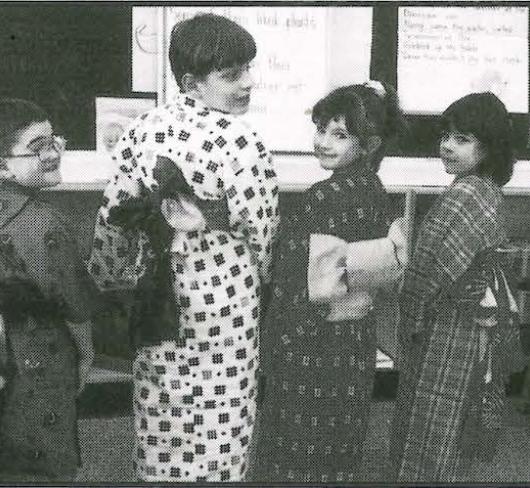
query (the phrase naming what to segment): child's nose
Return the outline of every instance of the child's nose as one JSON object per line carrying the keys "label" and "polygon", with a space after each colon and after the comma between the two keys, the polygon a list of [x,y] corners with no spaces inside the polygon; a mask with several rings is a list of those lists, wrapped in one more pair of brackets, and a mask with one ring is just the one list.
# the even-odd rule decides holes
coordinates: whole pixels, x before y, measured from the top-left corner
{"label": "child's nose", "polygon": [[254,85],[254,78],[250,70],[246,70],[243,74],[241,78],[241,87],[246,90],[250,90]]}
{"label": "child's nose", "polygon": [[319,144],[322,149],[329,149],[330,147],[330,135],[326,130],[326,132],[322,134],[319,142],[321,142]]}
{"label": "child's nose", "polygon": [[445,151],[449,152],[453,150],[454,142],[452,137],[445,137],[441,139],[440,144],[440,148]]}
{"label": "child's nose", "polygon": [[50,146],[39,151],[39,159],[42,161],[49,161],[53,160],[60,159],[62,154],[60,150],[56,147],[54,146]]}

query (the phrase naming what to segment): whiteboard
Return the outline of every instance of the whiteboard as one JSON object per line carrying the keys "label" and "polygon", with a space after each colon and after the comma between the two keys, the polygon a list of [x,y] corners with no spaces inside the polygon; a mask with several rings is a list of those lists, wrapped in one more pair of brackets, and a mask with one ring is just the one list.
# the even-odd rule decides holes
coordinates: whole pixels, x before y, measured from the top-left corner
{"label": "whiteboard", "polygon": [[400,7],[398,11],[398,38],[397,87],[402,109],[408,113],[433,114],[443,112],[453,101],[471,92],[492,91],[503,101],[510,112],[528,113],[528,7]]}
{"label": "whiteboard", "polygon": [[365,81],[369,76],[372,26],[372,7],[335,8],[331,7],[229,7],[187,7],[173,6],[164,8],[162,53],[158,63],[162,65],[162,79],[159,83],[159,100],[170,101],[178,92],[178,88],[169,69],[167,54],[170,33],[174,24],[191,17],[199,12],[212,12],[232,19],[247,29],[256,39],[257,52],[253,70],[255,85],[248,114],[243,116],[260,134],[269,149],[280,151],[309,152],[313,150],[312,141],[314,130],[310,115],[312,106],[332,88],[341,84]]}
{"label": "whiteboard", "polygon": [[137,92],[157,92],[157,81],[158,61],[157,57],[158,47],[157,22],[157,9],[152,7],[133,7],[132,12],[132,33],[131,37],[132,55],[132,83],[131,90]]}

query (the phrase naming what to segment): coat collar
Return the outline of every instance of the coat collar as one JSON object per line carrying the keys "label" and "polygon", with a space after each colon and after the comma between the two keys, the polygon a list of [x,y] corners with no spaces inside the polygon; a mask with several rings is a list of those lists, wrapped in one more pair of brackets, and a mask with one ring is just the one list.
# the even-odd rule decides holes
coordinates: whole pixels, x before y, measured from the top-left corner
{"label": "coat collar", "polygon": [[0,183],[0,228],[4,226],[16,216],[21,211],[28,201],[35,194],[34,190],[25,188],[15,183],[4,181]]}

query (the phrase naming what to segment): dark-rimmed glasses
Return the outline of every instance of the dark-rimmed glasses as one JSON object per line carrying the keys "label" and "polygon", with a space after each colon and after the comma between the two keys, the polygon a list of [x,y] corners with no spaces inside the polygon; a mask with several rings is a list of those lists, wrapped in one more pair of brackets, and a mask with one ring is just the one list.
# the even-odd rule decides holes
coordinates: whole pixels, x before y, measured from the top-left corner
{"label": "dark-rimmed glasses", "polygon": [[17,155],[4,155],[0,157],[7,158],[19,158],[38,157],[39,161],[44,162],[46,158],[50,151],[54,151],[61,155],[64,153],[66,146],[67,142],[65,138],[57,135],[54,135],[49,138],[45,140],[36,143],[32,153],[29,153]]}

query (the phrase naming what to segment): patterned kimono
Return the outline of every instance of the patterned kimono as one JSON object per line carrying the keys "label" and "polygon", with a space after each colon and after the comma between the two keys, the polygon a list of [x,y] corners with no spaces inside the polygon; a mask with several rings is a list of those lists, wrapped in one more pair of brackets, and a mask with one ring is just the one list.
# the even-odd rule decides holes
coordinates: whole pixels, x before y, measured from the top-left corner
{"label": "patterned kimono", "polygon": [[[134,286],[152,246],[146,235],[126,232],[108,222],[109,212],[144,189],[157,190],[158,184],[153,172],[161,160],[172,161],[180,170],[193,194],[193,199],[164,200],[164,216],[175,232],[170,247],[171,275],[180,313],[174,317],[173,338],[163,337],[149,345],[138,348],[134,368],[134,408],[136,432],[136,467],[138,478],[149,481],[235,481],[243,479],[256,408],[256,371],[258,367],[258,329],[261,283],[269,281],[272,242],[276,233],[278,215],[276,178],[269,154],[256,134],[233,116],[209,109],[200,102],[181,94],[173,104],[160,107],[142,116],[128,130],[115,151],[116,171],[106,191],[96,226],[90,269],[101,288]],[[222,225],[202,218],[193,201],[219,203],[219,208],[226,207]]]}
{"label": "patterned kimono", "polygon": [[336,171],[329,179],[313,185],[304,195],[304,204],[301,212],[281,221],[280,245],[274,268],[273,297],[267,313],[262,337],[263,365],[266,379],[265,394],[257,445],[255,481],[326,482],[356,480],[363,441],[365,437],[376,359],[375,321],[371,312],[362,319],[331,322],[325,319],[330,307],[310,304],[307,290],[308,244],[310,234],[329,234],[349,242],[379,238],[387,235],[388,227],[386,194],[377,176],[371,172],[350,166]]}
{"label": "patterned kimono", "polygon": [[458,178],[432,207],[421,226],[411,264],[406,271],[401,300],[400,340],[404,353],[404,360],[400,367],[400,383],[390,450],[393,473],[400,481],[455,481],[460,477],[459,462],[474,457],[489,459],[493,454],[504,405],[504,379],[521,366],[521,353],[516,322],[516,307],[508,286],[497,248],[505,240],[500,213],[502,200],[501,190],[489,179],[473,175]]}

